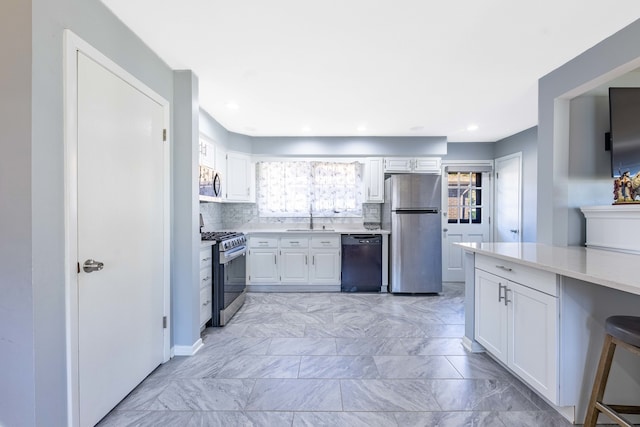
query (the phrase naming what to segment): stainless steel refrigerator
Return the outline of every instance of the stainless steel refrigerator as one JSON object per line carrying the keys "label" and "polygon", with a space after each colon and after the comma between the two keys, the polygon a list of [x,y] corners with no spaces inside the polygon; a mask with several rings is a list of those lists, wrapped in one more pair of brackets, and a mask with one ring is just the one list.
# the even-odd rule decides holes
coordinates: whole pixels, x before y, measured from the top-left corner
{"label": "stainless steel refrigerator", "polygon": [[382,229],[390,230],[389,267],[390,279],[389,291],[393,293],[438,293],[442,291],[442,242],[441,219],[441,176],[426,174],[404,174],[402,175],[393,175],[385,180],[385,203],[382,210]]}

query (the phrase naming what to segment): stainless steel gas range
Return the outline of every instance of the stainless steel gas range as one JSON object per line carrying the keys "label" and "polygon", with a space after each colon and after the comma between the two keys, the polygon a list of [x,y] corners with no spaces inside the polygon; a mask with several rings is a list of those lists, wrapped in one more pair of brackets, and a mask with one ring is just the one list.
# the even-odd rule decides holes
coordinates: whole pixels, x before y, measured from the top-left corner
{"label": "stainless steel gas range", "polygon": [[213,247],[213,285],[212,326],[224,326],[244,303],[246,291],[246,238],[244,234],[239,232],[205,232],[201,235],[202,240],[208,240],[218,242]]}

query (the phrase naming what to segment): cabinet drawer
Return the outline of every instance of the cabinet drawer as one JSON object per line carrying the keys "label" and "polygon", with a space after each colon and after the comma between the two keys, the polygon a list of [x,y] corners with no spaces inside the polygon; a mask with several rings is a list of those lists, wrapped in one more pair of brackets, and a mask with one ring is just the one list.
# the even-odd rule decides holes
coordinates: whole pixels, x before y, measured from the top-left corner
{"label": "cabinet drawer", "polygon": [[556,275],[553,273],[492,257],[476,254],[475,259],[475,267],[485,271],[531,288],[548,294],[554,296],[558,296],[558,288]]}
{"label": "cabinet drawer", "polygon": [[249,248],[278,248],[278,237],[269,237],[253,236],[249,238]]}
{"label": "cabinet drawer", "polygon": [[200,269],[202,269],[206,267],[210,267],[212,264],[212,246],[208,246],[200,249]]}
{"label": "cabinet drawer", "polygon": [[311,239],[311,248],[340,248],[340,235],[332,235],[328,236],[324,235],[325,236],[313,236]]}
{"label": "cabinet drawer", "polygon": [[206,287],[211,288],[212,286],[212,274],[213,274],[211,266],[207,267],[209,268],[200,269],[200,288],[202,289]]}
{"label": "cabinet drawer", "polygon": [[309,239],[306,237],[293,237],[289,238],[280,238],[280,248],[308,248],[309,243]]}
{"label": "cabinet drawer", "polygon": [[211,287],[201,289],[200,294],[200,325],[202,325],[210,319],[212,315],[212,291]]}

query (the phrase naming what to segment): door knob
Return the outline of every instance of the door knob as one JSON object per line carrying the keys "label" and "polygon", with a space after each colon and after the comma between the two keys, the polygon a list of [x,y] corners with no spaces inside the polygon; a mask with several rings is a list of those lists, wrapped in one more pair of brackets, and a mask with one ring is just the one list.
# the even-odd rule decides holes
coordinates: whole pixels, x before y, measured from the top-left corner
{"label": "door knob", "polygon": [[518,232],[518,229],[510,229],[510,233],[511,232],[515,234],[519,233]]}
{"label": "door knob", "polygon": [[443,232],[448,232],[448,229],[447,228],[443,228]]}
{"label": "door knob", "polygon": [[90,259],[89,259],[85,261],[83,265],[83,269],[86,273],[90,273],[94,271],[99,271],[103,269],[104,265],[104,263]]}

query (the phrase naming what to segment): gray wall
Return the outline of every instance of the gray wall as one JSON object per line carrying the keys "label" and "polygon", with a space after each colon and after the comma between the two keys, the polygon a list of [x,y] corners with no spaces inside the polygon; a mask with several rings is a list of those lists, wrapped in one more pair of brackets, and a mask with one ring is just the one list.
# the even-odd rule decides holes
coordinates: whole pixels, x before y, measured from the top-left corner
{"label": "gray wall", "polygon": [[610,152],[604,150],[604,135],[609,129],[609,105],[607,96],[581,96],[571,100],[570,105],[569,151],[567,204],[568,212],[567,245],[584,245],[586,240],[586,220],[579,208],[582,206],[610,204],[613,200],[610,158]]}
{"label": "gray wall", "polygon": [[[31,224],[32,211],[31,122],[32,97],[31,84],[31,6],[29,2],[20,0],[7,0],[0,5],[0,53],[3,57],[0,84],[0,121],[3,131],[0,140],[0,215],[0,320],[0,382],[2,389],[0,393],[0,425],[35,425],[35,416],[33,409],[35,404],[34,339],[34,290],[32,286],[31,256],[33,250]],[[64,345],[64,333],[59,341]],[[59,368],[64,376],[64,365]]]}
{"label": "gray wall", "polygon": [[66,372],[64,219],[63,83],[63,29],[69,28],[168,100],[172,100],[172,71],[97,0],[9,0],[1,3],[0,10],[2,33],[0,44],[3,56],[2,117],[10,119],[3,127],[3,154],[0,161],[0,180],[11,187],[2,187],[2,211],[0,219],[3,229],[1,266],[2,276],[2,300],[0,310],[0,351],[3,362],[0,366],[0,383],[4,384],[0,406],[0,425],[67,425]]}
{"label": "gray wall", "polygon": [[229,136],[229,132],[223,127],[211,116],[205,111],[199,108],[199,131],[213,140],[217,143],[227,147]]}
{"label": "gray wall", "polygon": [[172,159],[173,175],[172,208],[173,212],[172,239],[171,304],[172,332],[172,345],[191,347],[200,338],[199,323],[199,283],[199,252],[200,242],[198,213],[199,213],[198,191],[199,121],[199,99],[198,78],[190,71],[175,71],[174,75],[173,120],[174,127],[173,154]]}
{"label": "gray wall", "polygon": [[266,155],[281,156],[285,155],[298,156],[349,156],[356,152],[360,156],[377,156],[386,155],[409,156],[441,156],[447,154],[447,142],[445,137],[255,137],[251,139],[252,155]]}
{"label": "gray wall", "polygon": [[494,149],[494,158],[498,158],[519,152],[522,153],[522,238],[523,242],[532,242],[536,240],[537,220],[536,216],[537,190],[537,165],[538,161],[537,142],[537,127],[533,127],[514,135],[496,142]]}
{"label": "gray wall", "polygon": [[571,222],[570,217],[571,208],[569,198],[570,185],[569,160],[574,153],[571,149],[568,135],[570,131],[567,121],[570,105],[569,100],[598,84],[613,79],[620,70],[630,71],[639,64],[628,64],[640,57],[640,19],[622,30],[540,79],[538,104],[539,116],[538,139],[538,188],[545,191],[539,191],[537,198],[537,240],[542,243],[551,243],[563,246],[574,240],[573,233],[569,231]]}
{"label": "gray wall", "polygon": [[470,143],[449,143],[447,146],[447,154],[441,158],[445,161],[458,160],[494,160],[494,142],[472,142]]}

